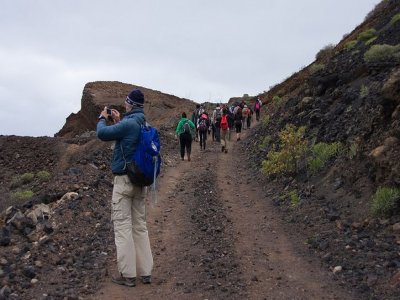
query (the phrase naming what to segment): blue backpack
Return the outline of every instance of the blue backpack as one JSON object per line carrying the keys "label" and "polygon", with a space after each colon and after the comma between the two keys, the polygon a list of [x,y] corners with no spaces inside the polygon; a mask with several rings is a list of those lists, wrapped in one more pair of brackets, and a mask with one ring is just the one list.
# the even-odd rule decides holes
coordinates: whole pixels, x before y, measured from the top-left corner
{"label": "blue backpack", "polygon": [[127,163],[126,169],[128,177],[133,184],[137,186],[148,186],[155,183],[156,179],[160,172],[161,163],[160,148],[160,142],[157,130],[146,123],[146,124],[141,126],[141,129],[138,146],[132,157],[132,162]]}

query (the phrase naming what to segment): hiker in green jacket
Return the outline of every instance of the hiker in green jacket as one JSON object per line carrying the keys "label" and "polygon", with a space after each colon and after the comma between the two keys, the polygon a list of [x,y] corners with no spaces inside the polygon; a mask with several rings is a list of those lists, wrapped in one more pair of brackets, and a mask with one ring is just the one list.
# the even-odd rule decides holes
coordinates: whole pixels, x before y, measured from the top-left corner
{"label": "hiker in green jacket", "polygon": [[176,130],[176,134],[177,140],[179,136],[180,145],[180,149],[181,159],[184,160],[185,150],[186,148],[187,158],[189,162],[191,160],[190,156],[191,152],[192,138],[192,133],[195,129],[195,125],[194,124],[191,120],[187,119],[187,116],[185,112],[182,112],[182,117],[177,126]]}

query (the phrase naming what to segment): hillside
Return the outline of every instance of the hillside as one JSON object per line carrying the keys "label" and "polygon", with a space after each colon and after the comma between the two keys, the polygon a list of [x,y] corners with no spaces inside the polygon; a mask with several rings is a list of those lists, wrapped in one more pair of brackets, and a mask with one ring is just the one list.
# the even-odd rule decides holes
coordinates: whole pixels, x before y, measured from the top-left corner
{"label": "hillside", "polygon": [[[109,205],[113,178],[109,168],[113,143],[102,143],[89,132],[94,130],[100,110],[106,105],[120,110],[127,93],[136,86],[117,82],[91,82],[84,87],[80,112],[68,116],[64,126],[54,138],[0,136],[0,207],[1,211],[0,250],[0,299],[128,299],[133,296],[144,299],[398,299],[400,290],[400,75],[400,0],[384,0],[361,23],[337,45],[327,47],[317,54],[315,62],[259,96],[263,102],[260,122],[253,121],[251,129],[244,131],[241,142],[233,139],[228,143],[229,153],[221,153],[219,144],[208,140],[207,150],[202,152],[194,142],[192,162],[180,161],[179,146],[173,138],[174,128],[182,111],[192,112],[195,102],[141,87],[146,97],[145,112],[149,122],[159,129],[162,144],[163,170],[159,180],[158,203],[152,207],[149,198],[148,222],[155,263],[152,286],[137,285],[134,290],[110,284],[110,276],[115,270],[115,251]],[[375,193],[380,190],[391,190],[391,200]],[[241,100],[237,96],[229,102]],[[373,205],[373,198],[381,200]],[[248,104],[255,100],[249,96]]]}

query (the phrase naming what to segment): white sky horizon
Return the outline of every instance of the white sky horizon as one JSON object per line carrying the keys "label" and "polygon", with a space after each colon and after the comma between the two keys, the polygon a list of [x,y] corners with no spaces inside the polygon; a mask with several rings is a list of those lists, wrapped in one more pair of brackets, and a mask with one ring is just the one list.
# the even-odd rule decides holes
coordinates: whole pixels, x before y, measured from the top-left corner
{"label": "white sky horizon", "polygon": [[313,62],[318,51],[328,44],[336,44],[362,22],[380,0],[306,0],[300,1],[278,0],[201,0],[140,0],[96,0],[77,1],[57,0],[1,0],[0,21],[0,106],[0,116],[3,122],[0,128],[0,135],[41,136],[52,136],[61,129],[69,115],[80,110],[82,92],[86,83],[96,81],[118,81],[143,87],[199,102],[225,102],[232,97],[238,97],[244,94],[256,95],[281,82],[305,66]]}

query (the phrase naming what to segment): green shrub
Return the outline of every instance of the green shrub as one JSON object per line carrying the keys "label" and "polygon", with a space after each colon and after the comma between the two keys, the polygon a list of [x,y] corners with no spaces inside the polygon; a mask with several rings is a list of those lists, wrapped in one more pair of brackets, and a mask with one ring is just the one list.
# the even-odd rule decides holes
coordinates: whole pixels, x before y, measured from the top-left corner
{"label": "green shrub", "polygon": [[275,95],[272,100],[273,100],[274,106],[278,108],[283,104],[283,98],[279,97],[281,96]]}
{"label": "green shrub", "polygon": [[335,45],[333,44],[329,44],[322,48],[316,55],[316,59],[318,60],[328,58],[332,56],[333,55],[333,51],[335,47]]}
{"label": "green shrub", "polygon": [[270,135],[266,136],[265,136],[262,141],[258,146],[259,150],[265,150],[268,146],[270,143],[272,139]]}
{"label": "green shrub", "polygon": [[357,41],[361,41],[365,42],[375,37],[376,37],[376,33],[377,33],[375,29],[373,28],[371,28],[359,34],[357,39],[359,40]]}
{"label": "green shrub", "polygon": [[274,102],[280,102],[281,101],[281,97],[280,97],[277,95],[275,95],[272,100]]}
{"label": "green shrub", "polygon": [[34,178],[34,174],[32,173],[25,173],[20,176],[20,180],[22,184],[30,183]]}
{"label": "green shrub", "polygon": [[400,189],[384,187],[379,187],[375,194],[373,195],[372,200],[372,210],[375,216],[381,216],[385,216],[384,217],[392,215],[399,208],[400,202]]}
{"label": "green shrub", "polygon": [[298,162],[305,154],[307,150],[308,142],[304,139],[305,127],[296,128],[294,125],[288,124],[279,134],[280,142],[279,147],[279,151],[270,151],[267,156],[267,159],[262,162],[262,170],[267,176],[274,175],[279,175],[295,173],[297,170]]}
{"label": "green shrub", "polygon": [[400,44],[393,46],[385,44],[381,45],[373,45],[364,55],[364,60],[368,63],[372,63],[390,61],[394,60],[399,61],[400,59]]}
{"label": "green shrub", "polygon": [[267,115],[261,118],[261,125],[263,128],[267,128],[270,122],[270,117],[271,116]]}
{"label": "green shrub", "polygon": [[36,175],[39,180],[43,182],[45,181],[49,181],[51,177],[51,174],[48,172],[43,170],[38,172],[37,173]]}
{"label": "green shrub", "polygon": [[377,38],[378,37],[374,37],[365,42],[365,45],[369,45],[374,42]]}
{"label": "green shrub", "polygon": [[27,200],[33,197],[34,195],[34,194],[31,190],[28,190],[24,191],[18,191],[10,193],[11,199],[16,200]]}
{"label": "green shrub", "polygon": [[348,151],[348,155],[349,159],[353,159],[357,154],[358,150],[358,144],[356,142],[352,142],[350,146]]}
{"label": "green shrub", "polygon": [[399,13],[395,15],[394,15],[391,20],[390,23],[392,25],[399,21],[400,21],[400,13]]}
{"label": "green shrub", "polygon": [[326,164],[330,159],[339,155],[343,147],[341,143],[337,142],[329,144],[320,142],[314,145],[311,149],[311,156],[308,160],[308,170],[313,174],[315,174],[324,168]]}
{"label": "green shrub", "polygon": [[319,64],[315,63],[311,65],[310,69],[310,73],[313,74],[320,71],[325,69],[325,65],[323,64]]}
{"label": "green shrub", "polygon": [[25,173],[21,175],[16,175],[12,178],[11,183],[11,188],[14,189],[19,187],[25,184],[32,182],[34,178],[35,177],[33,173]]}
{"label": "green shrub", "polygon": [[353,40],[351,41],[350,41],[345,44],[345,48],[348,50],[350,50],[354,48],[358,42],[357,40]]}
{"label": "green shrub", "polygon": [[290,203],[292,207],[297,207],[300,203],[300,198],[296,190],[294,190],[288,193],[290,194],[288,195],[290,200]]}
{"label": "green shrub", "polygon": [[365,97],[368,96],[369,92],[369,88],[367,86],[363,85],[362,85],[360,89],[360,95],[361,97]]}

